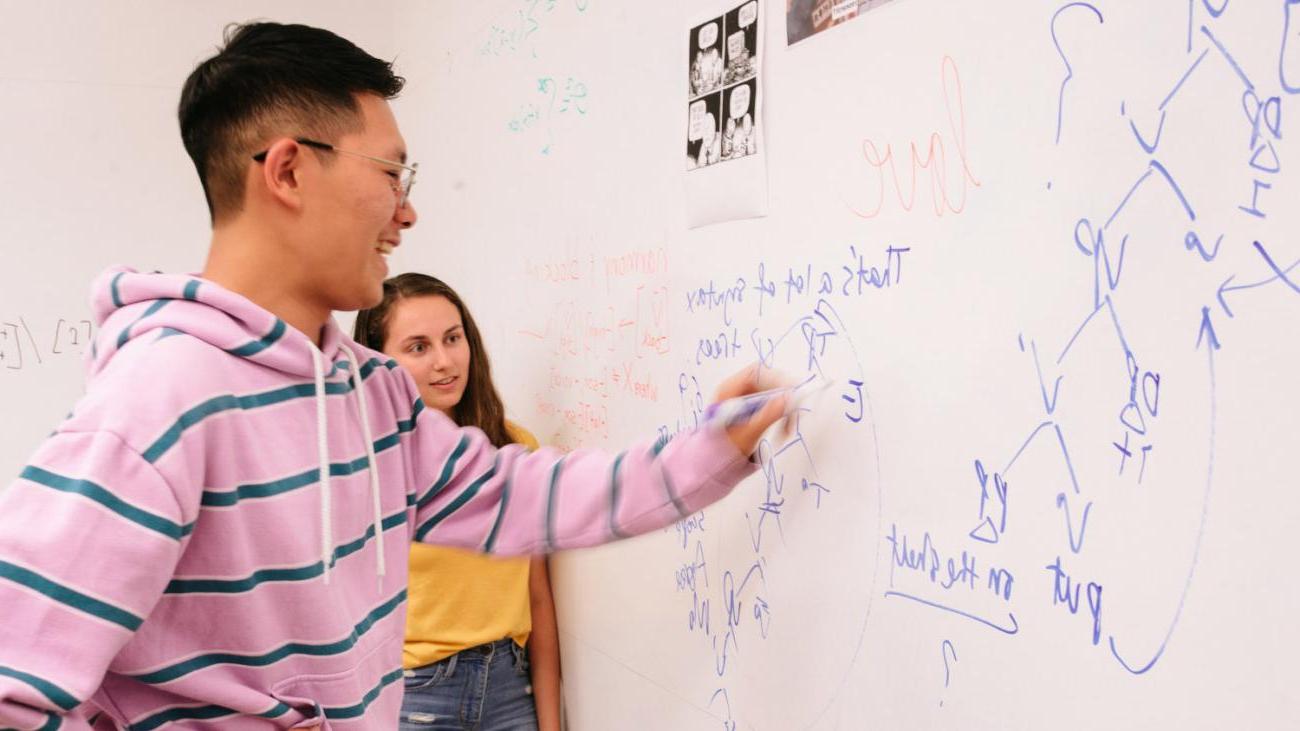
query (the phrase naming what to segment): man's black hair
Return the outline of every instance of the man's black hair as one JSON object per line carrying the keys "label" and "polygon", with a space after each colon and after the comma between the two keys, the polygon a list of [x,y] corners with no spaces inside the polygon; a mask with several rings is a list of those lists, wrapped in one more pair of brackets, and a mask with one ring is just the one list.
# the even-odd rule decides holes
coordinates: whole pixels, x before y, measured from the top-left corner
{"label": "man's black hair", "polygon": [[349,41],[329,31],[304,25],[262,22],[228,26],[223,49],[196,67],[183,86],[178,111],[182,141],[198,172],[213,221],[239,211],[243,199],[244,176],[255,147],[271,142],[278,136],[306,136],[327,140],[361,129],[360,109],[355,95],[368,92],[389,100],[399,94],[406,80],[392,72],[392,64],[373,57]]}

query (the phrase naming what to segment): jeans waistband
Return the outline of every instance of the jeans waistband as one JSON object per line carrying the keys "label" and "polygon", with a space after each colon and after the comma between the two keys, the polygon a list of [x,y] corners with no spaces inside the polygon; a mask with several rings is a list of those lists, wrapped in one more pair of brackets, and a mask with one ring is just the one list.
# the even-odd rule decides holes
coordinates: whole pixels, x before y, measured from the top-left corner
{"label": "jeans waistband", "polygon": [[502,651],[516,644],[512,638],[507,637],[496,641],[479,645],[460,651],[462,653],[471,653],[488,654]]}
{"label": "jeans waistband", "polygon": [[454,671],[458,658],[469,656],[504,656],[507,651],[511,652],[515,662],[521,661],[524,651],[513,639],[508,637],[496,641],[479,645],[464,649],[452,655],[424,666],[413,669],[407,669],[403,671],[404,676],[409,678],[434,669],[441,665],[446,665],[446,674],[451,675]]}

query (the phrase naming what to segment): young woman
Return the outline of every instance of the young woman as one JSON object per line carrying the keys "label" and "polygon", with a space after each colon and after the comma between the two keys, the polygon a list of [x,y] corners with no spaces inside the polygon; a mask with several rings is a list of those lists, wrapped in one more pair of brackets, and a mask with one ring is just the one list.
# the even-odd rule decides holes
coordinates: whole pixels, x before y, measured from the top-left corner
{"label": "young woman", "polygon": [[[406,637],[404,646],[405,692],[401,714],[401,730],[472,729],[479,731],[558,731],[560,720],[560,663],[554,608],[545,559],[500,559],[454,549],[412,544]],[[389,355],[413,375],[425,405],[442,412],[458,425],[480,428],[496,447],[515,442],[537,449],[534,436],[504,418],[504,407],[491,379],[489,360],[475,322],[455,291],[435,277],[409,272],[383,282],[383,300],[374,308],[358,312],[354,338],[360,343]]]}

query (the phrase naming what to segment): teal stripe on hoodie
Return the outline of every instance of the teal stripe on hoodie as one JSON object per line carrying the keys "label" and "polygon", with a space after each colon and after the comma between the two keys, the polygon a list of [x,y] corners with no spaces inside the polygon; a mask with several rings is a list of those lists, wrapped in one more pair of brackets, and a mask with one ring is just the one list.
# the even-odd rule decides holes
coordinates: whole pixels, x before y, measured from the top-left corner
{"label": "teal stripe on hoodie", "polygon": [[423,541],[429,532],[439,523],[458,510],[478,493],[484,484],[494,477],[498,467],[499,455],[494,458],[492,466],[478,477],[440,511],[422,524],[416,532],[416,541]]}
{"label": "teal stripe on hoodie", "polygon": [[[301,383],[290,386],[259,393],[237,396],[228,394],[214,397],[184,412],[179,419],[149,446],[142,455],[150,463],[156,462],[172,447],[178,442],[184,431],[196,425],[208,417],[225,411],[236,410],[250,410],[273,405],[300,398],[315,397],[315,383]],[[325,395],[344,395],[353,391],[353,383],[351,379],[344,382],[325,383]],[[373,366],[368,370],[362,367],[362,381],[374,371]],[[372,358],[377,365],[385,365]]]}
{"label": "teal stripe on hoodie", "polygon": [[407,421],[399,421],[398,426],[400,431],[407,432],[413,430],[420,413],[425,409],[422,399],[417,399],[413,405],[411,418]]}
{"label": "teal stripe on hoodie", "polygon": [[609,480],[610,485],[609,492],[609,511],[608,522],[610,534],[618,539],[629,537],[617,527],[617,512],[622,488],[621,481],[621,467],[627,452],[621,452],[615,458]]}
{"label": "teal stripe on hoodie", "polygon": [[[213,720],[239,714],[239,712],[219,705],[199,705],[201,706],[174,707],[151,715],[130,724],[129,731],[151,731],[166,724],[179,721],[188,721]],[[267,711],[255,715],[265,718],[276,718],[292,711],[291,706],[278,702]]]}
{"label": "teal stripe on hoodie", "polygon": [[131,336],[131,329],[137,324],[157,312],[172,300],[163,299],[154,302],[137,318],[119,333],[116,343],[116,347],[120,349],[128,342]]}
{"label": "teal stripe on hoodie", "polygon": [[496,518],[483,547],[483,552],[490,553],[493,551],[509,502],[511,489],[511,481],[508,472],[503,482],[501,493],[500,505],[498,509]]}
{"label": "teal stripe on hoodie", "polygon": [[119,284],[126,272],[119,272],[111,279],[110,290],[111,300],[114,306],[120,308],[126,306],[120,295]]}
{"label": "teal stripe on hoodie", "polygon": [[556,546],[554,541],[556,521],[556,491],[564,462],[564,457],[563,456],[552,466],[550,477],[548,481],[547,504],[544,526],[544,540],[548,551],[554,550]]}
{"label": "teal stripe on hoodie", "polygon": [[[263,483],[255,483],[240,485],[233,489],[219,491],[205,490],[201,500],[201,505],[209,508],[233,506],[243,500],[265,498],[279,495],[317,483],[319,478],[319,469],[314,467],[294,475]],[[335,462],[330,464],[328,474],[332,477],[343,477],[362,472],[367,469],[369,461],[368,455],[363,455],[349,462],[343,463]],[[376,455],[398,445],[400,432],[395,432],[373,443]]]}
{"label": "teal stripe on hoodie", "polygon": [[120,626],[133,632],[142,624],[143,618],[113,605],[85,594],[23,567],[0,559],[0,579],[5,579],[44,595],[59,603],[103,620]]}
{"label": "teal stripe on hoodie", "polygon": [[[259,569],[243,577],[232,579],[194,578],[190,579],[179,577],[172,580],[164,591],[165,594],[210,593],[232,594],[250,592],[260,584],[272,582],[288,582],[310,580],[323,574],[323,562],[317,561],[311,564],[295,567]],[[350,555],[363,549],[375,536],[374,528],[371,524],[360,538],[335,547],[332,553],[331,565]],[[401,512],[385,517],[381,524],[386,534],[391,529],[407,524],[407,515],[405,507]]]}
{"label": "teal stripe on hoodie", "polygon": [[438,478],[430,488],[418,499],[416,504],[418,508],[422,508],[432,501],[450,481],[455,471],[456,464],[469,447],[469,438],[462,434],[455,448],[449,453]]}
{"label": "teal stripe on hoodie", "polygon": [[[676,510],[680,519],[684,519],[688,517],[690,513],[679,497],[676,489],[670,477],[660,463],[659,468],[660,474],[666,494]],[[655,452],[656,456],[659,452]]]}
{"label": "teal stripe on hoodie", "polygon": [[389,685],[403,677],[403,670],[399,668],[384,675],[378,684],[364,695],[360,702],[351,706],[341,707],[324,707],[323,712],[327,718],[337,720],[362,717],[369,706],[383,691]]}
{"label": "teal stripe on hoodie", "polygon": [[406,589],[401,591],[369,613],[355,625],[346,638],[333,642],[316,644],[297,642],[287,643],[269,652],[257,655],[222,652],[207,653],[149,672],[129,676],[141,682],[151,684],[164,684],[214,665],[227,664],[248,667],[265,667],[295,656],[323,657],[344,654],[350,651],[365,634],[378,622],[394,612],[406,600]]}
{"label": "teal stripe on hoodie", "polygon": [[70,711],[78,705],[79,701],[69,692],[46,680],[35,675],[5,666],[0,666],[0,676],[9,677],[23,682],[37,690],[54,704],[66,711]]}
{"label": "teal stripe on hoodie", "polygon": [[241,357],[249,357],[269,348],[285,334],[287,326],[283,320],[277,318],[271,330],[261,338],[238,347],[226,350],[229,354]]}
{"label": "teal stripe on hoodie", "polygon": [[79,495],[99,504],[129,521],[169,538],[178,540],[192,530],[192,524],[182,525],[130,504],[108,490],[97,484],[88,480],[71,478],[29,465],[20,474],[21,478],[62,492]]}
{"label": "teal stripe on hoodie", "polygon": [[[201,505],[205,507],[230,507],[245,499],[255,499],[275,496],[314,484],[319,480],[319,469],[314,467],[297,474],[287,477],[262,483],[253,483],[240,485],[231,490],[205,490],[201,499]],[[392,433],[375,441],[372,446],[376,455],[399,445],[401,435],[413,431],[415,418],[398,422],[398,428]],[[331,463],[329,469],[330,476],[348,476],[364,470],[368,464],[368,454],[346,462]]]}

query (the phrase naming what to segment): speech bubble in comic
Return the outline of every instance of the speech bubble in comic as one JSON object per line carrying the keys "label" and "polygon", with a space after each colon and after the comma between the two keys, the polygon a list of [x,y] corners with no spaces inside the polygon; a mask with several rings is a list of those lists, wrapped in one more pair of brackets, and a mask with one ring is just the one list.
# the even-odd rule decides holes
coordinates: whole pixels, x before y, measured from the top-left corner
{"label": "speech bubble in comic", "polygon": [[745,31],[741,30],[734,33],[728,37],[728,58],[734,58],[741,55],[745,49]]}
{"label": "speech bubble in comic", "polygon": [[701,138],[707,141],[711,141],[718,132],[717,120],[712,112],[705,113],[705,115],[700,127],[701,133]]}
{"label": "speech bubble in comic", "polygon": [[730,100],[730,105],[729,109],[731,118],[738,119],[748,113],[751,96],[750,86],[746,84],[733,88]]}
{"label": "speech bubble in comic", "polygon": [[703,134],[702,126],[705,120],[705,116],[707,107],[705,100],[701,99],[692,103],[689,108],[689,118],[688,139],[691,141],[699,140]]}
{"label": "speech bubble in comic", "polygon": [[698,45],[700,49],[706,49],[714,45],[717,41],[719,29],[717,23],[713,22],[700,28],[697,38],[698,40]]}
{"label": "speech bubble in comic", "polygon": [[757,19],[757,2],[751,1],[740,8],[739,15],[739,23],[741,27],[746,27],[752,24]]}

